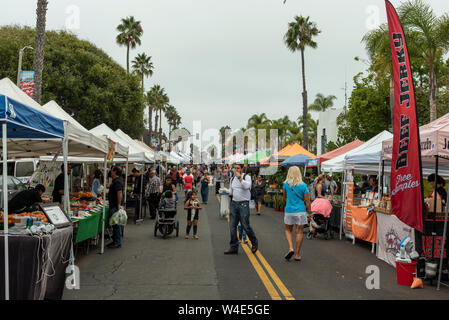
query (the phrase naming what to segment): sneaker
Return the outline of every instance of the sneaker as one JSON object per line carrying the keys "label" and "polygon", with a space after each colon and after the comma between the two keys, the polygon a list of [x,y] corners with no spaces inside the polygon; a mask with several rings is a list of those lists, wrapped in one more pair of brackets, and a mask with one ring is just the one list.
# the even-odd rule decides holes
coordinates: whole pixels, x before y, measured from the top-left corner
{"label": "sneaker", "polygon": [[113,248],[111,249],[117,248],[121,248],[121,244],[113,244],[112,246],[108,246],[108,248]]}
{"label": "sneaker", "polygon": [[258,249],[258,243],[252,245],[252,249],[251,250],[253,254],[257,254],[256,253]]}
{"label": "sneaker", "polygon": [[195,234],[193,237],[195,238],[193,239],[199,239],[199,236]]}
{"label": "sneaker", "polygon": [[237,251],[230,249],[226,251],[223,253],[226,255],[238,254],[238,251]]}
{"label": "sneaker", "polygon": [[187,234],[186,233],[185,239],[189,239],[189,235]]}

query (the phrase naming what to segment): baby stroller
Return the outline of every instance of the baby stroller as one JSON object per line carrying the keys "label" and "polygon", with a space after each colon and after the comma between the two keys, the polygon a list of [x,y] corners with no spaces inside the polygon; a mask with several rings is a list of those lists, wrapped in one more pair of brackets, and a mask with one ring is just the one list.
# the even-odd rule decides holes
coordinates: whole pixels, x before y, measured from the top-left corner
{"label": "baby stroller", "polygon": [[309,227],[309,231],[306,237],[309,240],[317,237],[318,233],[319,234],[323,235],[325,240],[331,239],[333,236],[329,221],[330,221],[330,214],[332,210],[332,206],[329,200],[322,198],[318,198],[313,201],[311,206],[312,212],[310,216]]}
{"label": "baby stroller", "polygon": [[154,236],[157,237],[158,229],[164,239],[171,234],[175,229],[177,238],[179,234],[179,222],[176,218],[177,211],[176,210],[176,201],[174,197],[170,199],[165,196],[166,193],[163,193],[161,197],[154,227]]}

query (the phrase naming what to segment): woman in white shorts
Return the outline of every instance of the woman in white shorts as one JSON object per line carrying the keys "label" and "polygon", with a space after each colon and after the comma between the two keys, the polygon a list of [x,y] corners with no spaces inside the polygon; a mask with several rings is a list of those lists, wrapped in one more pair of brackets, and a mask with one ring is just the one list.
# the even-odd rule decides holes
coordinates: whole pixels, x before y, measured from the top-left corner
{"label": "woman in white shorts", "polygon": [[[289,250],[284,258],[289,261],[295,254],[295,260],[300,261],[301,259],[300,252],[303,240],[303,227],[308,223],[307,218],[307,212],[311,212],[310,198],[307,186],[303,181],[300,169],[296,166],[294,166],[289,169],[286,180],[283,186],[283,194],[287,199],[286,203],[284,220],[285,226],[285,234],[287,242],[289,246]],[[293,247],[293,238],[292,233],[294,224],[296,227],[296,251]]]}

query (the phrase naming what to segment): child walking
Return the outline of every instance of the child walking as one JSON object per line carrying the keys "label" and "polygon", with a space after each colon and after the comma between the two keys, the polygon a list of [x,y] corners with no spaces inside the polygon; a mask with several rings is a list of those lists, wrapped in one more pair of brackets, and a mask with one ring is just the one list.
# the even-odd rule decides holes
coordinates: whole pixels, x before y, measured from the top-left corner
{"label": "child walking", "polygon": [[[198,239],[197,229],[199,216],[199,210],[201,210],[202,209],[200,201],[197,199],[197,195],[196,191],[190,191],[187,196],[185,203],[184,209],[187,210],[187,221],[186,234],[185,239],[189,239],[190,234],[190,230],[193,224],[193,235],[194,239]],[[192,210],[194,210],[194,214],[192,214]]]}

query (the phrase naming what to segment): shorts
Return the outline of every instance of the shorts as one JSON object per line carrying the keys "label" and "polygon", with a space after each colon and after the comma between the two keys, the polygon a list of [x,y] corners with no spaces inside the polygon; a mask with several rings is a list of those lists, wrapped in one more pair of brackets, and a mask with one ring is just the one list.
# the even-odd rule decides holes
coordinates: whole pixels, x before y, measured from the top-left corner
{"label": "shorts", "polygon": [[308,222],[307,217],[307,213],[303,212],[299,213],[285,213],[284,216],[284,224],[289,225],[300,225],[298,226],[306,225]]}
{"label": "shorts", "polygon": [[199,220],[199,210],[195,210],[195,212],[192,220],[192,213],[190,209],[187,213],[187,221],[198,220]]}

